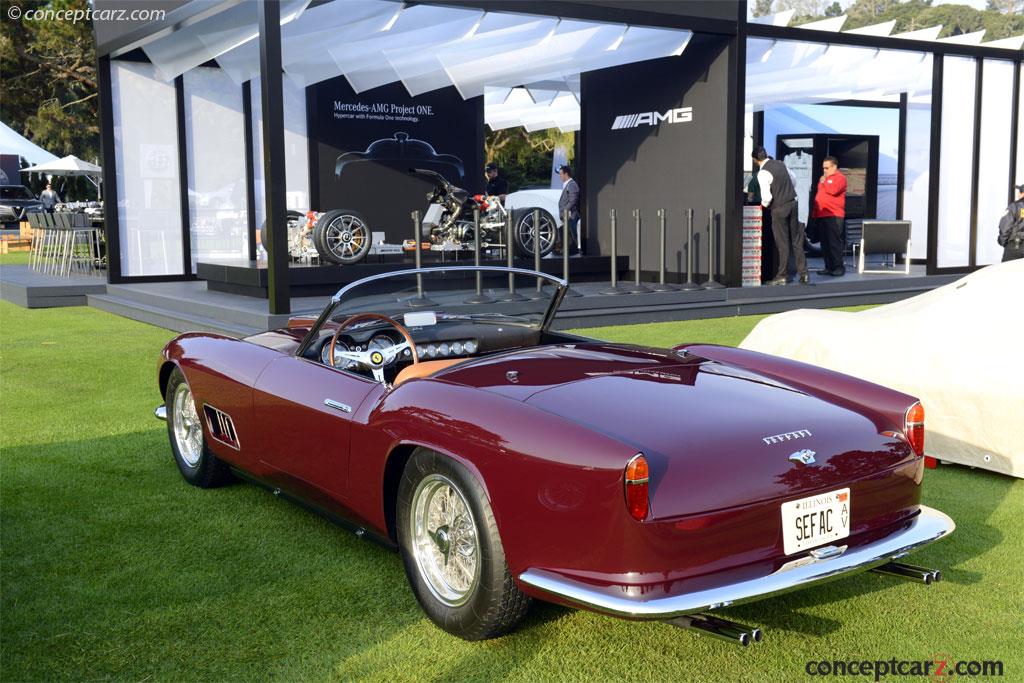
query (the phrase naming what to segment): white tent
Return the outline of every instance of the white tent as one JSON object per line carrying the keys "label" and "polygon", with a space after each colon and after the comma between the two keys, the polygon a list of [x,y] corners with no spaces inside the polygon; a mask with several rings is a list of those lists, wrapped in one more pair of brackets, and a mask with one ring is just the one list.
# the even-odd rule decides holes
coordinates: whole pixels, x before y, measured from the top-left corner
{"label": "white tent", "polygon": [[7,154],[15,154],[25,159],[30,163],[39,164],[56,161],[57,157],[31,142],[5,124],[0,121],[0,153]]}
{"label": "white tent", "polygon": [[99,166],[82,160],[72,154],[68,156],[43,163],[23,169],[22,172],[42,173],[47,175],[70,176],[102,176],[102,170]]}

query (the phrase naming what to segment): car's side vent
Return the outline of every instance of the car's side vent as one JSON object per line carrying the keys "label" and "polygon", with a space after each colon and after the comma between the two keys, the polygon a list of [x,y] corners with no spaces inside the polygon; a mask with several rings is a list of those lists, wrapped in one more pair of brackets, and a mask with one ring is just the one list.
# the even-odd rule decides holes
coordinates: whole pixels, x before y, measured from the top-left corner
{"label": "car's side vent", "polygon": [[237,434],[231,417],[227,414],[209,405],[204,405],[204,409],[207,419],[211,435],[219,441],[237,450],[239,449],[239,444]]}

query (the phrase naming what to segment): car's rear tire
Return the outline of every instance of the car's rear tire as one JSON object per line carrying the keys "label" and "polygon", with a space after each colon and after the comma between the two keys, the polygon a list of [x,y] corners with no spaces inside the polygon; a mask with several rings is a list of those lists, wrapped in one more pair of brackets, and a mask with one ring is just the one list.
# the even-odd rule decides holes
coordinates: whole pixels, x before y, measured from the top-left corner
{"label": "car's rear tire", "polygon": [[167,411],[167,427],[173,455],[176,463],[184,479],[192,485],[203,488],[213,488],[230,482],[232,477],[229,467],[212,453],[208,447],[202,427],[202,420],[188,384],[180,368],[175,368],[169,378],[165,394],[165,403]]}
{"label": "car's rear tire", "polygon": [[368,221],[360,212],[345,209],[329,211],[318,218],[313,233],[313,243],[321,257],[332,264],[350,265],[362,261],[370,251],[372,237]]}
{"label": "car's rear tire", "polygon": [[396,516],[398,537],[406,573],[416,598],[429,618],[442,629],[467,640],[480,640],[500,636],[512,630],[528,611],[531,599],[519,590],[510,574],[492,510],[483,488],[474,476],[460,463],[431,450],[418,449],[408,461],[399,485]]}

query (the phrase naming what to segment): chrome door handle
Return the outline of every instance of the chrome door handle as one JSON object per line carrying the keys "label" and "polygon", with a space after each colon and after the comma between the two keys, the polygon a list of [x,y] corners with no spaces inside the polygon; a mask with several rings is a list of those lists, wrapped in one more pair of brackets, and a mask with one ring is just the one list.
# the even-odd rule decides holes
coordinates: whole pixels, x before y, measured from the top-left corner
{"label": "chrome door handle", "polygon": [[352,409],[349,405],[336,401],[332,399],[325,399],[324,404],[329,407],[339,410],[345,413],[352,413]]}

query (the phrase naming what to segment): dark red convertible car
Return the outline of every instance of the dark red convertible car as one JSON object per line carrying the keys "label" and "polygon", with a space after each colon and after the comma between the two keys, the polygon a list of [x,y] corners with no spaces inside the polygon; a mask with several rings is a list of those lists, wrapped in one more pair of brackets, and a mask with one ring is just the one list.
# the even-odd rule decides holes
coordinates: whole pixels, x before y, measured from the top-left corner
{"label": "dark red convertible car", "polygon": [[513,629],[535,598],[632,619],[661,620],[743,644],[760,639],[760,630],[722,618],[713,611],[872,569],[929,584],[940,572],[898,562],[905,554],[950,534],[955,525],[946,514],[919,504],[923,469],[924,410],[914,397],[809,365],[734,348],[697,344],[665,349],[602,342],[553,331],[550,326],[567,287],[559,278],[516,269],[451,267],[398,272],[367,278],[341,289],[318,318],[294,316],[287,327],[240,340],[203,332],[179,335],[163,349],[158,375],[173,456],[186,481],[204,488],[226,483],[236,475],[253,480],[400,550],[413,591],[428,616],[443,629],[469,640],[493,637]]}

